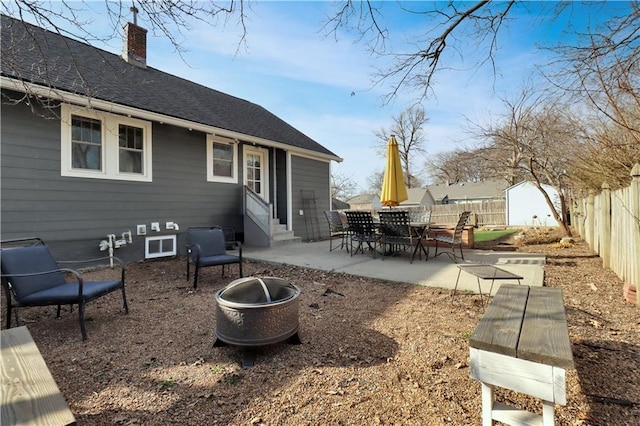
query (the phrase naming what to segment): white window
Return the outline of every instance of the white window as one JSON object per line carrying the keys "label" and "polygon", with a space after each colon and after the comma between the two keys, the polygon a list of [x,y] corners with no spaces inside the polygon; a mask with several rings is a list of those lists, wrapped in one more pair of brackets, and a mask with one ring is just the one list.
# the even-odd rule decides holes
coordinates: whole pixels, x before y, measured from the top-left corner
{"label": "white window", "polygon": [[177,249],[176,245],[177,239],[177,235],[167,235],[163,236],[145,237],[145,257],[146,259],[170,256],[175,256],[177,253]]}
{"label": "white window", "polygon": [[61,108],[61,176],[152,182],[151,153],[152,139],[150,122],[84,108],[63,104]]}
{"label": "white window", "polygon": [[229,183],[238,183],[237,172],[237,144],[235,141],[211,135],[207,135],[207,181]]}

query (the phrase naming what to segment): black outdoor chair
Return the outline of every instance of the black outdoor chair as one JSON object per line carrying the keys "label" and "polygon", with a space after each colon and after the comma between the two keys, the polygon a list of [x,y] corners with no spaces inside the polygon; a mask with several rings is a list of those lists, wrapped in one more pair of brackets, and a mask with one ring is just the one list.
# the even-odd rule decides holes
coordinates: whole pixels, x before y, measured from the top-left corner
{"label": "black outdoor chair", "polygon": [[381,233],[380,243],[386,246],[387,252],[397,252],[401,247],[404,251],[408,248],[413,249],[410,258],[410,264],[417,253],[421,259],[422,252],[426,254],[428,260],[428,251],[423,244],[423,233],[420,228],[412,227],[409,220],[409,216],[406,211],[394,210],[382,210],[379,212],[380,224],[380,235]]}
{"label": "black outdoor chair", "polygon": [[[445,253],[451,257],[456,264],[457,262],[457,257],[455,251],[456,246],[459,248],[460,256],[464,261],[464,257],[462,247],[462,233],[471,213],[469,210],[461,213],[452,235],[437,235],[433,238],[436,243],[436,249],[435,256]],[[451,248],[451,252],[444,252],[438,253],[439,243],[445,243]]]}
{"label": "black outdoor chair", "polygon": [[[235,232],[233,241],[229,240],[231,232],[227,231],[227,237],[225,240],[225,230],[220,227],[195,227],[187,229],[188,241],[187,249],[188,253],[187,260],[187,281],[190,277],[190,264],[195,264],[194,281],[194,288],[197,288],[197,284],[200,270],[202,267],[217,266],[222,266],[222,276],[224,276],[224,266],[230,264],[238,264],[239,268],[239,276],[243,278],[242,263],[242,246],[240,242],[235,240]],[[226,253],[228,249],[237,249],[238,255]]]}
{"label": "black outdoor chair", "polygon": [[[2,241],[2,247],[0,251],[1,261],[2,283],[5,290],[7,309],[6,328],[11,328],[11,313],[15,307],[16,322],[19,326],[18,307],[47,306],[57,305],[57,317],[60,317],[61,305],[78,305],[78,312],[81,331],[83,340],[87,339],[84,317],[86,303],[119,289],[122,291],[123,305],[125,312],[129,313],[125,290],[125,267],[121,260],[115,257],[69,262],[74,264],[87,263],[94,265],[98,262],[107,259],[112,259],[119,264],[120,273],[117,279],[102,281],[84,281],[82,274],[76,270],[65,268],[61,268],[44,242],[38,238],[23,239]],[[68,282],[66,276],[73,275],[74,281]]]}
{"label": "black outdoor chair", "polygon": [[[340,212],[333,210],[332,211],[326,210],[324,213],[327,219],[328,224],[330,233],[330,251],[339,248],[341,249],[346,247],[348,251],[348,228],[347,224],[343,222],[342,216]],[[340,239],[340,245],[333,248],[333,243],[334,239]]]}
{"label": "black outdoor chair", "polygon": [[[376,250],[380,236],[370,211],[345,211],[350,239],[350,252],[352,256],[360,250],[363,254],[365,249],[372,251],[374,258],[376,254]],[[357,242],[357,246],[354,252],[354,242]]]}

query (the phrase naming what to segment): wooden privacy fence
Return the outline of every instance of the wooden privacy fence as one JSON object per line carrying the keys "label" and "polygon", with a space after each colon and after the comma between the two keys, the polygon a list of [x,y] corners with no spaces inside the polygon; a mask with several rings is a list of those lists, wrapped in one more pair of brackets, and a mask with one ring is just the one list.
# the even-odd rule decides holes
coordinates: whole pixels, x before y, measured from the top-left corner
{"label": "wooden privacy fence", "polygon": [[608,183],[602,184],[602,191],[598,194],[591,192],[588,197],[575,201],[571,213],[575,227],[581,236],[602,259],[604,268],[608,268],[615,272],[625,283],[624,293],[627,300],[635,299],[636,304],[640,305],[640,271],[640,164],[636,163],[631,171],[632,181],[629,187],[614,191],[610,191]]}
{"label": "wooden privacy fence", "polygon": [[476,225],[480,227],[487,226],[506,226],[506,204],[504,200],[499,201],[494,201],[478,203],[450,204],[413,207],[407,207],[401,206],[401,210],[414,211],[432,210],[431,222],[440,225],[450,225],[452,226],[456,224],[461,213],[465,211],[471,211],[472,213],[468,223],[470,225]]}

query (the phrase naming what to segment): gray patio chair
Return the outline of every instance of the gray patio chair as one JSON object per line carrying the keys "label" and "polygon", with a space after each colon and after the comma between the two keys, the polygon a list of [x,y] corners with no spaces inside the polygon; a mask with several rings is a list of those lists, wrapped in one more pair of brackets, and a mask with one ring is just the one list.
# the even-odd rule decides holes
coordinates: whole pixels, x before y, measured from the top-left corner
{"label": "gray patio chair", "polygon": [[[325,210],[324,213],[326,217],[328,223],[330,235],[329,239],[330,243],[330,251],[339,248],[341,249],[346,247],[348,252],[348,228],[347,223],[343,222],[342,215],[340,212],[333,210]],[[334,239],[340,239],[340,245],[333,248],[333,243]]]}
{"label": "gray patio chair", "polygon": [[[85,281],[81,273],[73,269],[61,268],[44,242],[38,238],[23,239],[2,241],[2,246],[0,250],[2,283],[5,290],[6,300],[6,328],[11,328],[11,311],[15,308],[16,322],[19,326],[18,307],[46,306],[57,305],[57,317],[60,317],[61,305],[78,305],[79,321],[83,340],[87,339],[84,317],[86,303],[117,290],[122,290],[123,305],[124,311],[128,314],[128,307],[125,290],[125,266],[119,258],[112,257],[119,265],[120,273],[116,279],[101,281]],[[72,263],[76,264],[85,263],[94,263],[108,258],[94,259]],[[75,281],[68,282],[65,273],[72,276]]]}
{"label": "gray patio chair", "polygon": [[[187,236],[188,240],[187,249],[188,254],[186,267],[187,271],[187,281],[190,277],[190,265],[194,264],[195,266],[193,287],[197,288],[199,273],[201,268],[213,266],[222,266],[222,276],[224,276],[225,265],[232,264],[238,264],[239,268],[239,276],[243,278],[242,263],[242,244],[238,241],[230,241],[230,232],[225,240],[225,232],[223,228],[219,227],[193,227],[187,229]],[[238,255],[226,253],[229,246],[238,250]]]}
{"label": "gray patio chair", "polygon": [[[442,235],[444,234],[436,235],[433,239],[436,244],[436,249],[435,256],[445,253],[451,257],[456,264],[457,262],[457,257],[455,251],[456,246],[459,248],[460,256],[464,261],[464,257],[462,247],[462,235],[465,225],[469,218],[471,211],[466,211],[461,213],[452,235]],[[442,252],[438,253],[439,243],[447,244],[451,248],[451,252]]]}

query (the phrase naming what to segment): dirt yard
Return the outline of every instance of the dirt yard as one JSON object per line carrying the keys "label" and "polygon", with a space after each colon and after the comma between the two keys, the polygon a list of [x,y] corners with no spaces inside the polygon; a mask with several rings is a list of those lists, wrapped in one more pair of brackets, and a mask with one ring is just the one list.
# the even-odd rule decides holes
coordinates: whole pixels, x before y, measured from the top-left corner
{"label": "dirt yard", "polygon": [[[302,289],[299,312],[301,345],[277,344],[259,349],[253,368],[241,369],[242,350],[234,347],[213,347],[215,322],[214,294],[238,276],[233,267],[223,279],[218,268],[205,269],[196,292],[185,279],[184,258],[133,264],[126,269],[130,315],[121,314],[119,292],[87,305],[89,340],[82,342],[75,312],[64,312],[61,319],[55,319],[55,308],[21,309],[21,318],[30,330],[79,425],[435,425],[479,425],[481,421],[480,384],[469,377],[468,339],[482,314],[477,297],[463,294],[452,304],[449,291],[282,266],[247,262],[244,275],[282,277]],[[601,262],[583,242],[563,249],[555,245],[524,246],[517,250],[546,253],[545,285],[563,289],[576,369],[567,371],[567,406],[556,406],[556,425],[640,425],[640,308],[622,300],[622,282],[610,271],[601,269]],[[501,389],[496,397],[507,404],[541,413],[540,401]]]}

